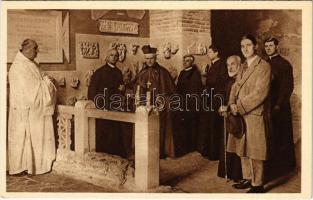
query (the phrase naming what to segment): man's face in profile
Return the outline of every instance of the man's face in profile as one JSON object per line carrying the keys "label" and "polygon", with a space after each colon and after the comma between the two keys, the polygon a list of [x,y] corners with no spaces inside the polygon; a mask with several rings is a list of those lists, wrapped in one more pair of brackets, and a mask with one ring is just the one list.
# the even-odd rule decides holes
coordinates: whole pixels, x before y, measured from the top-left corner
{"label": "man's face in profile", "polygon": [[210,60],[213,60],[217,58],[218,56],[218,52],[214,52],[214,50],[212,49],[208,49],[208,56]]}
{"label": "man's face in profile", "polygon": [[22,53],[29,59],[33,61],[36,58],[39,51],[37,43],[33,41],[31,41],[28,47],[22,50]]}

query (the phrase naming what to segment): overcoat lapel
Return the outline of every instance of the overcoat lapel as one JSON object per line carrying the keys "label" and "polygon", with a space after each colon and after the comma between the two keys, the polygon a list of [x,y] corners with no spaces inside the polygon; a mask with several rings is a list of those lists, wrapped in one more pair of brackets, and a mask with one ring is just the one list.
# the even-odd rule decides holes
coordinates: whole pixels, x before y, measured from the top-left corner
{"label": "overcoat lapel", "polygon": [[[249,78],[251,75],[255,70],[259,63],[260,63],[261,59],[258,55],[257,57],[251,65],[251,67],[247,67],[249,68],[245,71],[242,71],[242,76],[241,80],[237,83],[239,87],[238,88],[236,94],[237,95],[244,84]],[[247,65],[246,61],[244,64],[245,65]]]}

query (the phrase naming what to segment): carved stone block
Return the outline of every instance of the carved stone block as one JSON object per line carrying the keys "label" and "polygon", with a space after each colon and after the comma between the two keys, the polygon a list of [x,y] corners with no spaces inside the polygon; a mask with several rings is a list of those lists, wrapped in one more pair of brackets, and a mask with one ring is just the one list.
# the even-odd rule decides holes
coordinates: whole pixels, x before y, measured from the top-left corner
{"label": "carved stone block", "polygon": [[92,59],[98,59],[99,57],[99,46],[98,42],[82,42],[80,45],[80,51],[81,55],[83,58]]}
{"label": "carved stone block", "polygon": [[136,55],[137,51],[139,47],[140,46],[136,44],[132,44],[131,46],[131,50],[133,55]]}
{"label": "carved stone block", "polygon": [[61,113],[63,114],[59,114],[59,115],[57,118],[58,124],[57,122],[58,129],[57,127],[58,133],[58,140],[59,146],[58,144],[58,149],[70,150],[71,140],[71,122],[72,116],[73,115]]}
{"label": "carved stone block", "polygon": [[88,87],[90,82],[90,80],[92,76],[95,71],[93,68],[91,71],[90,69],[87,73],[86,71],[85,77],[85,81],[86,87]]}
{"label": "carved stone block", "polygon": [[73,77],[71,81],[71,82],[70,86],[75,89],[77,89],[79,87],[80,79],[79,81],[78,77]]}
{"label": "carved stone block", "polygon": [[63,78],[59,79],[58,84],[59,87],[65,87],[66,86],[66,82],[65,77],[61,77]]}
{"label": "carved stone block", "polygon": [[168,42],[168,43],[163,44],[163,50],[164,58],[169,59],[170,59],[172,55],[174,55],[178,52],[179,48],[179,45],[177,44],[172,43]]}
{"label": "carved stone block", "polygon": [[207,46],[206,44],[202,42],[194,41],[192,44],[187,47],[187,54],[198,55],[206,55],[207,53]]}

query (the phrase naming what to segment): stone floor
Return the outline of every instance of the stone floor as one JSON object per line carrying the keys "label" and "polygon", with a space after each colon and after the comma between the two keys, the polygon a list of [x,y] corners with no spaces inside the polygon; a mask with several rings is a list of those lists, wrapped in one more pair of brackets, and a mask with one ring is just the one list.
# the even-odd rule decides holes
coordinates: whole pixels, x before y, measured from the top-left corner
{"label": "stone floor", "polygon": [[[161,160],[160,165],[160,180],[162,185],[170,185],[172,189],[162,191],[185,193],[236,193],[245,192],[245,190],[236,190],[230,185],[234,184],[216,176],[218,161],[209,161],[204,158],[198,153],[192,153],[178,159]],[[21,176],[7,176],[7,192],[128,192],[118,188],[103,188],[81,181],[74,180],[54,173],[34,176],[27,175]],[[300,166],[297,166],[296,170],[290,174],[278,180],[273,181],[267,184],[266,187],[269,193],[295,193],[301,191],[301,179]],[[300,145],[298,144],[296,149],[297,159],[297,163],[300,163]],[[163,192],[160,190],[156,192]]]}

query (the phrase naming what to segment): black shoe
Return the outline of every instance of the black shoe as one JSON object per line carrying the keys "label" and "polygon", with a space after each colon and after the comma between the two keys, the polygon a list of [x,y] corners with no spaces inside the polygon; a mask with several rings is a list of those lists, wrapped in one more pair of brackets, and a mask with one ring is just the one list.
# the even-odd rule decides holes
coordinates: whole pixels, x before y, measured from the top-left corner
{"label": "black shoe", "polygon": [[262,186],[252,186],[250,190],[246,192],[249,193],[265,193],[264,187]]}
{"label": "black shoe", "polygon": [[233,181],[235,184],[240,183],[241,183],[242,180],[240,179],[233,179]]}
{"label": "black shoe", "polygon": [[244,180],[239,183],[233,184],[232,186],[237,189],[246,189],[252,187],[251,182],[250,180]]}

